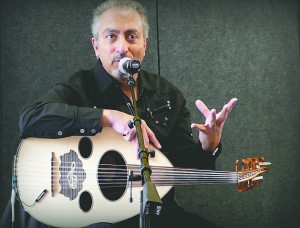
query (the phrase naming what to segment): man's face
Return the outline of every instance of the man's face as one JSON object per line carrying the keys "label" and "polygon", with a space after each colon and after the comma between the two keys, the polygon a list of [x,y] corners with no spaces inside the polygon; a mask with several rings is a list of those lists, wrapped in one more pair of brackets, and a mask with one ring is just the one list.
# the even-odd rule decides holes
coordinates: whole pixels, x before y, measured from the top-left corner
{"label": "man's face", "polygon": [[92,42],[96,56],[100,58],[104,68],[107,72],[118,80],[121,80],[124,76],[118,69],[118,64],[120,60],[125,56],[138,61],[142,62],[145,55],[148,38],[146,40],[143,35],[144,31],[141,16],[135,11],[130,11],[123,8],[118,7],[114,7],[105,11],[99,18],[100,21],[98,29],[98,40],[92,39]]}

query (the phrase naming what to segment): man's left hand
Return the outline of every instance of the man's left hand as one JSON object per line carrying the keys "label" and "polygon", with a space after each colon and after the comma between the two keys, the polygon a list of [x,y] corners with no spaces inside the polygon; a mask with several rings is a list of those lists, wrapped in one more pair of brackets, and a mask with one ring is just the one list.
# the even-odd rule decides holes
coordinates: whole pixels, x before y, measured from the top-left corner
{"label": "man's left hand", "polygon": [[204,116],[206,120],[205,119],[205,124],[200,124],[192,123],[191,128],[199,131],[199,140],[201,141],[203,150],[213,152],[216,148],[220,142],[223,128],[224,126],[225,120],[227,119],[229,112],[230,112],[237,101],[237,98],[232,98],[228,103],[224,105],[222,110],[218,113],[216,113],[216,109],[213,109],[209,110],[205,104],[200,100],[196,100],[196,105],[199,110]]}

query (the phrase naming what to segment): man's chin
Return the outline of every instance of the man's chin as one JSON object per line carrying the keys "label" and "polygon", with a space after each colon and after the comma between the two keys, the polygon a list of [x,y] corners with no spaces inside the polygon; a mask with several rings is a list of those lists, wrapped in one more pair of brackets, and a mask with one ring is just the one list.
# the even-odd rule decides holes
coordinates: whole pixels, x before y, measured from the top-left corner
{"label": "man's chin", "polygon": [[119,81],[121,81],[125,79],[127,79],[128,76],[127,75],[123,73],[118,70],[114,71],[113,71],[111,75],[112,77]]}

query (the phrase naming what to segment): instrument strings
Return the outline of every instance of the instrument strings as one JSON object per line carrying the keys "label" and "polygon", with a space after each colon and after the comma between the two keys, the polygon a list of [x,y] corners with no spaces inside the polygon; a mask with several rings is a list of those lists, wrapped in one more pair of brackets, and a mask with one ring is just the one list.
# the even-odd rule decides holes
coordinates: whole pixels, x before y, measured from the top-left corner
{"label": "instrument strings", "polygon": [[[52,180],[55,179],[60,181],[52,181],[52,187],[57,184],[62,188],[68,187],[68,181],[71,175],[71,179],[75,180],[82,185],[86,179],[86,173],[91,172],[96,172],[98,178],[96,179],[101,188],[123,187],[129,185],[129,171],[133,171],[133,175],[137,176],[141,175],[140,171],[141,169],[140,165],[128,165],[106,164],[100,164],[97,168],[86,167],[82,168],[82,163],[75,162],[74,168],[71,167],[74,162],[66,162],[52,161],[51,170],[49,170]],[[151,178],[154,183],[159,186],[179,185],[208,184],[238,183],[239,178],[239,172],[193,169],[157,166],[151,166],[152,171]],[[40,172],[35,172],[34,174],[35,178],[40,178],[39,184],[43,181],[50,182],[44,178],[45,174]],[[35,163],[33,160],[34,164],[31,166],[26,166],[38,171],[39,167],[44,167],[42,163]],[[29,171],[28,168],[15,167],[18,172],[24,172]],[[131,186],[136,187],[141,186],[141,181],[133,181]],[[22,181],[26,181],[26,177],[22,176]],[[32,180],[32,176],[28,177],[28,181]],[[95,180],[93,180],[92,184],[94,185]]]}

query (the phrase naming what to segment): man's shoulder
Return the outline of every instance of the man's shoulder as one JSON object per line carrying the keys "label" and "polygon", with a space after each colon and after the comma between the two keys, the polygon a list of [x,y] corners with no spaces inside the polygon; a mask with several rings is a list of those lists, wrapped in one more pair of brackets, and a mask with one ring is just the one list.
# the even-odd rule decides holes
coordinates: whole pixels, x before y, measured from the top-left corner
{"label": "man's shoulder", "polygon": [[141,79],[145,88],[151,90],[161,91],[166,92],[174,92],[181,93],[181,91],[170,81],[166,78],[160,75],[143,70],[141,70],[140,74],[142,79]]}
{"label": "man's shoulder", "polygon": [[66,83],[72,85],[76,87],[81,86],[89,82],[94,83],[90,81],[92,80],[93,82],[94,76],[94,68],[86,70],[87,69],[81,69],[76,72],[68,78]]}

